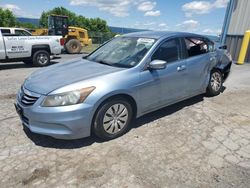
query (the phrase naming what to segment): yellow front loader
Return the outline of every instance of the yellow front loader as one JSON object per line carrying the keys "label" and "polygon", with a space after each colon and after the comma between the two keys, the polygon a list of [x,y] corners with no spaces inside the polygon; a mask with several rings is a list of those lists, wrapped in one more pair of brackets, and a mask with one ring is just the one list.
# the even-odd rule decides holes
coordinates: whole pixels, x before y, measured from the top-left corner
{"label": "yellow front loader", "polygon": [[68,17],[66,16],[54,15],[50,15],[48,18],[48,29],[37,29],[32,32],[32,35],[59,35],[64,37],[65,46],[64,46],[67,53],[72,54],[76,54],[81,52],[83,46],[91,46],[93,41],[89,38],[87,30],[82,28],[72,26],[68,26]]}
{"label": "yellow front loader", "polygon": [[81,50],[83,46],[90,46],[92,45],[92,41],[89,37],[88,35],[88,31],[85,29],[77,27],[69,26],[68,29],[68,34],[64,36],[65,40],[65,49],[66,49],[68,53],[79,53]]}

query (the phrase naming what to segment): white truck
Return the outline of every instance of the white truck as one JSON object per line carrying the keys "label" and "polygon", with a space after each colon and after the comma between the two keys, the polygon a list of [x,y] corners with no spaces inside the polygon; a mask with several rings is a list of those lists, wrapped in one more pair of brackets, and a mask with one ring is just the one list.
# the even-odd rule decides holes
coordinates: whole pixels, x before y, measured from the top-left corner
{"label": "white truck", "polygon": [[50,62],[50,56],[55,55],[61,54],[64,44],[64,39],[60,36],[32,36],[29,32],[24,29],[18,28],[6,28],[0,27],[0,62],[9,62],[22,61],[27,64],[33,63],[34,66],[40,66],[40,67],[48,65]]}

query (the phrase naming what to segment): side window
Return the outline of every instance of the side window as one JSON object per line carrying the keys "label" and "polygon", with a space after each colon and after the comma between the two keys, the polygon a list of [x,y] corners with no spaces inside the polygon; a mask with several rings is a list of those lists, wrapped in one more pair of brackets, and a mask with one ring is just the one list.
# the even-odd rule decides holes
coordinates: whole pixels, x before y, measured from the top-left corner
{"label": "side window", "polygon": [[185,42],[188,53],[189,58],[190,57],[199,55],[204,54],[209,52],[209,47],[207,43],[208,42],[204,42],[206,41],[199,38],[185,38]]}
{"label": "side window", "polygon": [[83,32],[79,32],[80,39],[81,38],[85,38],[85,33]]}
{"label": "side window", "polygon": [[20,36],[29,36],[32,35],[28,32],[24,30],[15,30],[15,35]]}
{"label": "side window", "polygon": [[165,42],[161,45],[160,46],[155,52],[152,57],[151,60],[163,60],[169,63],[172,62],[176,61],[181,59],[181,49],[180,40],[178,39],[172,39]]}
{"label": "side window", "polygon": [[11,29],[1,29],[1,32],[3,36],[8,35],[11,33],[10,30]]}

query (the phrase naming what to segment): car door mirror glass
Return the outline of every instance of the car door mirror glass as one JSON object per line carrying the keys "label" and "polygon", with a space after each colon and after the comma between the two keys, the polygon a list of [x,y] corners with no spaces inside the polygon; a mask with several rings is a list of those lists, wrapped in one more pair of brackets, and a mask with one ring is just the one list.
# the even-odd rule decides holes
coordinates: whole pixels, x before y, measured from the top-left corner
{"label": "car door mirror glass", "polygon": [[162,60],[154,60],[151,62],[150,63],[148,67],[150,70],[154,70],[165,69],[166,67],[167,62]]}

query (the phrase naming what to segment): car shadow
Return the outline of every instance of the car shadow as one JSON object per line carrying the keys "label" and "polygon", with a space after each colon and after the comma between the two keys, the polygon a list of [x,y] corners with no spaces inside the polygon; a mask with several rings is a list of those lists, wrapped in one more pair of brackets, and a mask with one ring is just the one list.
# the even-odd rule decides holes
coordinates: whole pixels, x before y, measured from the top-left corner
{"label": "car shadow", "polygon": [[225,85],[224,87],[223,85],[222,88],[221,93],[225,93],[224,92],[226,89]]}
{"label": "car shadow", "polygon": [[34,68],[32,66],[22,63],[3,63],[5,64],[1,63],[0,64],[0,70],[16,69],[27,68]]}
{"label": "car shadow", "polygon": [[[220,93],[224,93],[225,92],[226,88],[225,86],[222,86]],[[215,96],[210,96],[205,94],[205,95],[207,98],[211,98]]]}
{"label": "car shadow", "polygon": [[72,140],[66,140],[56,139],[49,136],[42,135],[31,132],[29,129],[24,127],[23,129],[28,138],[34,142],[35,144],[35,145],[48,148],[65,149],[75,149],[84,147],[92,145],[94,143],[103,142],[103,141],[93,135],[93,136],[85,138]]}
{"label": "car shadow", "polygon": [[[50,148],[65,149],[73,149],[80,148],[92,145],[94,143],[99,143],[106,142],[102,140],[93,135],[91,137],[74,140],[63,140],[55,139],[51,137],[37,134],[30,132],[30,130],[24,127],[24,131],[28,137],[30,139],[38,146]],[[143,116],[135,120],[133,124],[132,125],[131,129],[137,128],[151,122],[155,120],[172,114],[186,107],[200,102],[204,100],[204,95],[199,95],[194,97],[178,103],[172,105],[156,111]]]}
{"label": "car shadow", "polygon": [[194,97],[193,97],[189,99],[179,102],[169,106],[163,108],[145,115],[135,120],[134,126],[130,127],[132,128],[130,129],[137,128],[143,125],[154,121],[163,117],[168,116],[175,113],[176,112],[186,107],[191,106],[204,100],[204,95],[199,95]]}
{"label": "car shadow", "polygon": [[[31,65],[33,64],[18,63],[0,63],[0,70],[6,70],[15,69],[19,69],[26,68],[24,69],[31,68],[42,68],[40,67],[35,67]],[[52,60],[51,60],[50,64],[48,66],[59,63],[59,62],[54,60],[59,59],[61,58],[57,58]]]}

